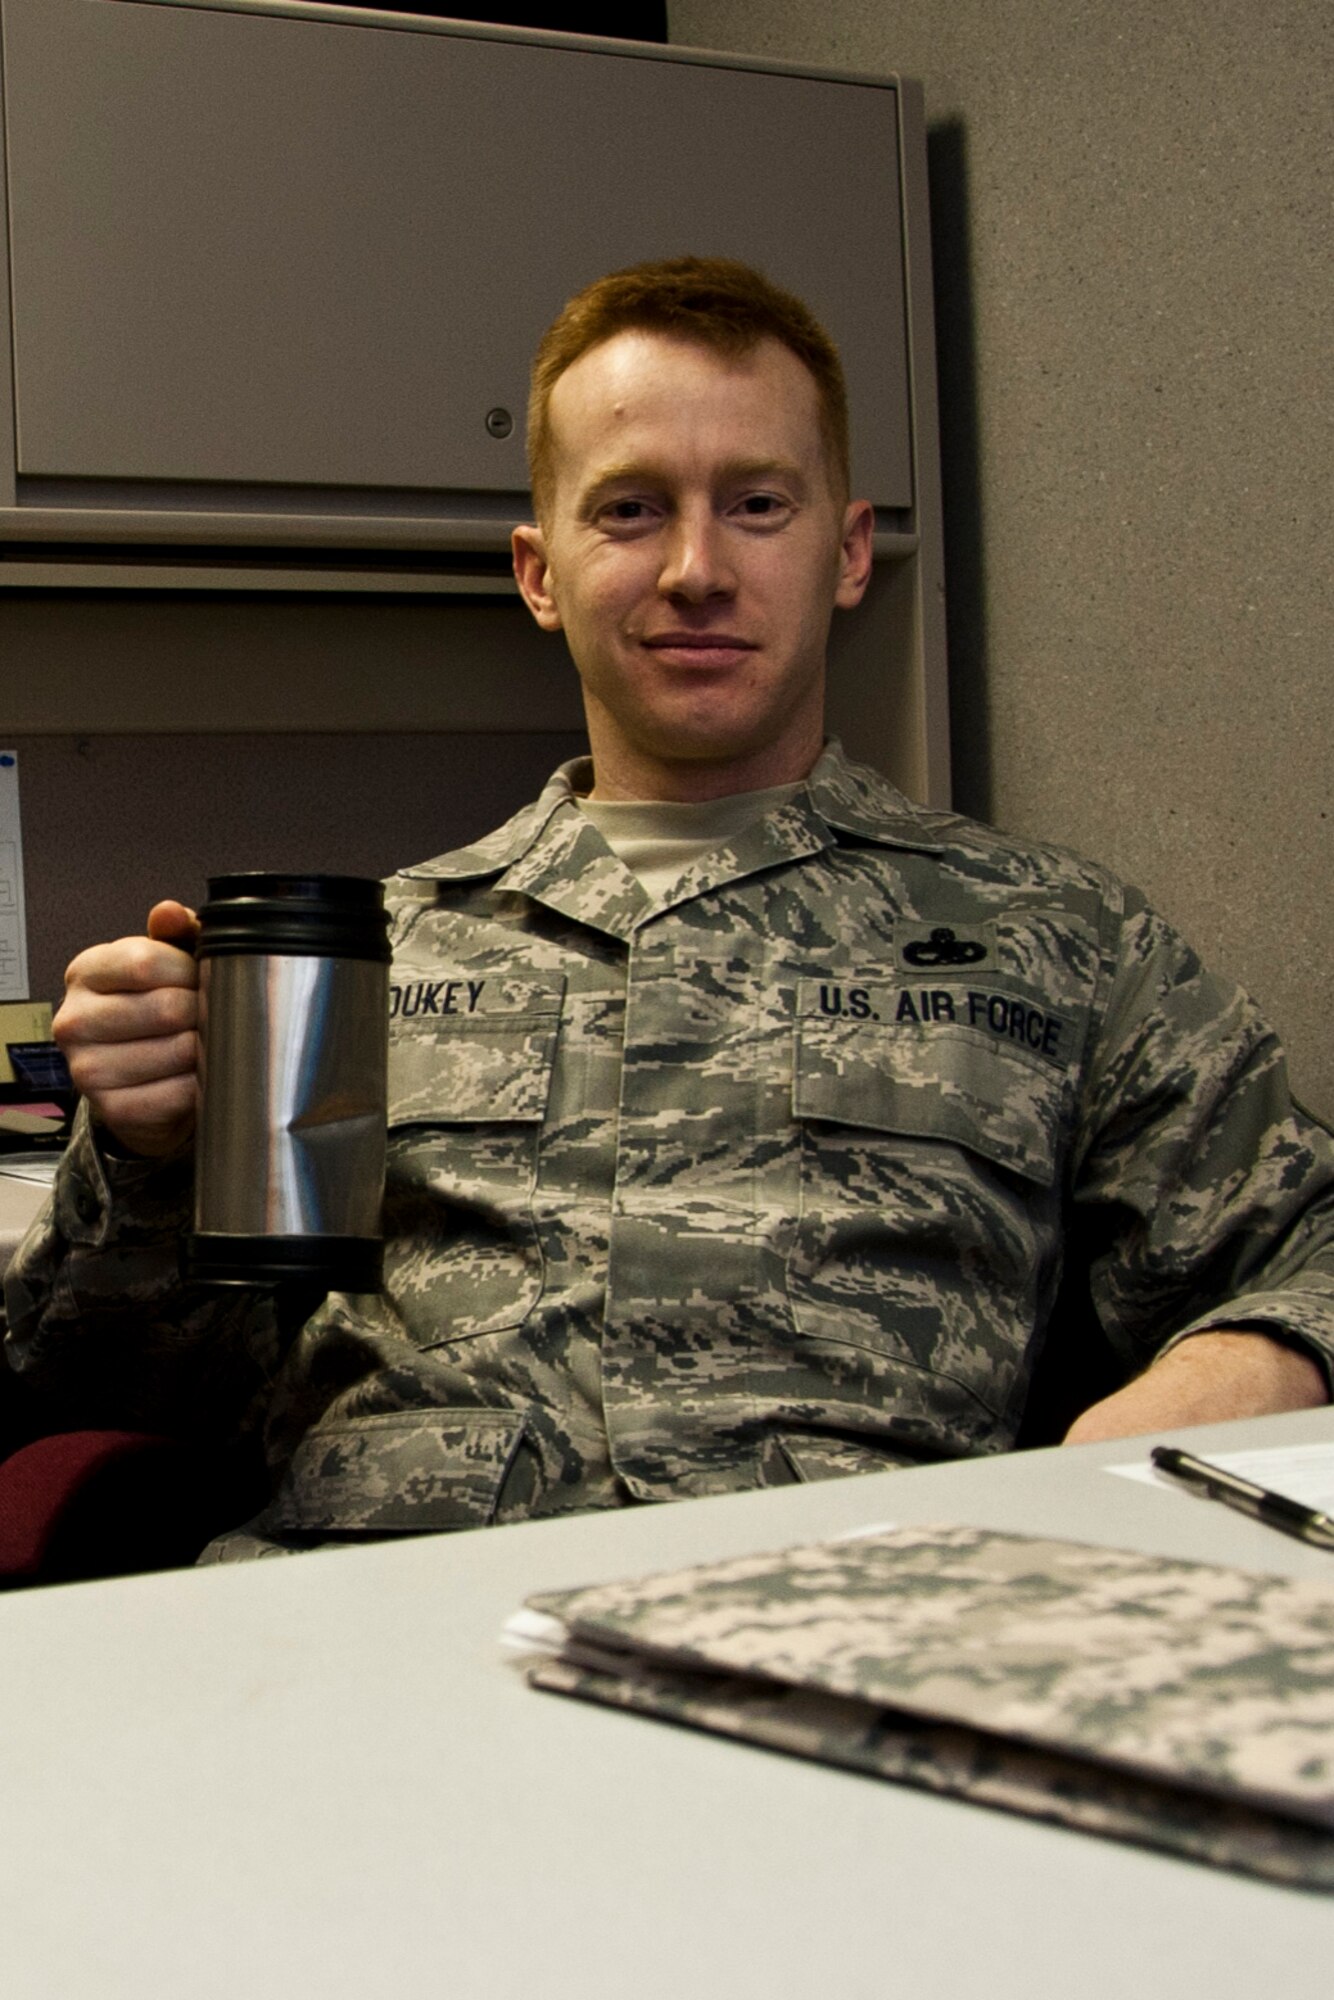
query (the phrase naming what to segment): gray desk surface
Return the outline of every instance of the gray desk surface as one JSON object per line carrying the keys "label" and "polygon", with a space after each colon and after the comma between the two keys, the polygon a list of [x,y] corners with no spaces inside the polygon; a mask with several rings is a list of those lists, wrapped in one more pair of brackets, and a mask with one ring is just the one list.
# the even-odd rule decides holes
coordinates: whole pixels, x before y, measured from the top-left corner
{"label": "gray desk surface", "polygon": [[[0,1784],[9,1848],[0,1880],[0,1984],[8,2000],[112,2000],[447,1995],[452,1999],[774,2000],[775,1995],[971,2000],[1068,1994],[1185,2000],[1326,2000],[1334,1951],[1334,1902],[531,1691],[497,1653],[498,1628],[528,1592],[891,1521],[972,1520],[1334,1580],[1334,1559],[1190,1496],[1108,1475],[1143,1447],[1121,1443],[261,1563],[16,1594],[0,1600]],[[1186,1434],[1199,1448],[1334,1438],[1334,1410]]]}

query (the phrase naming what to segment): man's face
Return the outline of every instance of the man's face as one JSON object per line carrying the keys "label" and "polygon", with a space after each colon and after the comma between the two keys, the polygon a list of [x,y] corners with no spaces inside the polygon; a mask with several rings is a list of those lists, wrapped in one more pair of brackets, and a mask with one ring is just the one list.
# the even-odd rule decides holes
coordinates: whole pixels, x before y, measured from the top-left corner
{"label": "man's face", "polygon": [[550,402],[554,481],[548,520],[514,534],[515,571],[524,597],[544,630],[563,630],[582,682],[599,797],[705,798],[787,782],[804,776],[821,750],[826,642],[832,609],[858,603],[870,572],[871,509],[863,502],[844,505],[830,487],[814,380],[789,349],[770,339],[735,360],[688,341],[631,330],[585,353],[557,380]]}

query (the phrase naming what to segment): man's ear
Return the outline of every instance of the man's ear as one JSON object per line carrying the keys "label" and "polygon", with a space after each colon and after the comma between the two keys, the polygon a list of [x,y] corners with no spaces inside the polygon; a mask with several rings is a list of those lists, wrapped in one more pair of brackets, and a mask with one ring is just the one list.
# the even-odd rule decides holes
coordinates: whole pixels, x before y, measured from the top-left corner
{"label": "man's ear", "polygon": [[539,626],[546,631],[553,632],[561,630],[562,622],[552,587],[542,528],[532,524],[515,527],[511,537],[513,568],[520,593]]}
{"label": "man's ear", "polygon": [[834,603],[841,608],[852,608],[861,601],[871,577],[873,561],[874,512],[869,502],[852,500],[845,509],[840,546],[838,578]]}

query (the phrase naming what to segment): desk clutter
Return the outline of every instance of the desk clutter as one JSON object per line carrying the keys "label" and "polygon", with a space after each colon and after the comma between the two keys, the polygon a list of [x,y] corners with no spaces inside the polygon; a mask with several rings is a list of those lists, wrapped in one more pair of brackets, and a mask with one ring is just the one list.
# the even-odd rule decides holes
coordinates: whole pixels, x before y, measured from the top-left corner
{"label": "desk clutter", "polygon": [[681,1723],[881,1777],[1168,1851],[1293,1886],[1334,1891],[1334,1586],[1061,1541],[954,1526],[889,1530],[618,1583],[535,1595],[505,1629],[508,1647],[541,1655],[527,1670],[534,1687]]}
{"label": "desk clutter", "polygon": [[0,1152],[22,1154],[59,1147],[67,1137],[74,1103],[74,1092],[65,1059],[51,1038],[52,1009],[49,1003],[0,1002]]}

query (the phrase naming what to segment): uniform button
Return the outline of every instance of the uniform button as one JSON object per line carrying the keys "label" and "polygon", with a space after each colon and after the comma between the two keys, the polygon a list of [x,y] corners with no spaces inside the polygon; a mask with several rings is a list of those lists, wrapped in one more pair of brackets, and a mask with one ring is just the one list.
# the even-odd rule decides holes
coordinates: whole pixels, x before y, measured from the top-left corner
{"label": "uniform button", "polygon": [[75,1196],[75,1209],[81,1220],[90,1224],[98,1218],[98,1203],[95,1193],[87,1187],[80,1187]]}

